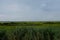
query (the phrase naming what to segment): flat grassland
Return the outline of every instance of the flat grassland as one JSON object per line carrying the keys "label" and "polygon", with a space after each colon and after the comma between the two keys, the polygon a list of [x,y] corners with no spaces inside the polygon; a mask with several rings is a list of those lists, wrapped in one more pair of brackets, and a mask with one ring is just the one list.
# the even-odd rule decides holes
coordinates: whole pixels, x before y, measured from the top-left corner
{"label": "flat grassland", "polygon": [[0,22],[0,40],[60,40],[60,22]]}

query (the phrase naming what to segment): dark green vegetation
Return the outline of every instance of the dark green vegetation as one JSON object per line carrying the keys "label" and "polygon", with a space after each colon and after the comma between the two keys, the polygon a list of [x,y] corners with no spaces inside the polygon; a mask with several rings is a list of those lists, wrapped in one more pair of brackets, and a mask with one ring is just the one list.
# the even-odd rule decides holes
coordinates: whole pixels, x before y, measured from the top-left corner
{"label": "dark green vegetation", "polygon": [[60,40],[60,22],[1,22],[0,25],[0,40]]}
{"label": "dark green vegetation", "polygon": [[54,25],[59,25],[60,23],[60,22],[0,22],[0,25],[5,26],[36,26],[47,25],[45,24],[49,25],[51,24]]}

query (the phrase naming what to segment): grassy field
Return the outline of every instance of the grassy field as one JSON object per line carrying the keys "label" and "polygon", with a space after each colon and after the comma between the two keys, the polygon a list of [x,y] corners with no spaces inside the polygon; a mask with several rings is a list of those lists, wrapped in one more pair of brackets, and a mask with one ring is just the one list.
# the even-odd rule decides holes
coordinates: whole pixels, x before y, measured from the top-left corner
{"label": "grassy field", "polygon": [[60,22],[1,22],[0,25],[0,40],[60,40]]}

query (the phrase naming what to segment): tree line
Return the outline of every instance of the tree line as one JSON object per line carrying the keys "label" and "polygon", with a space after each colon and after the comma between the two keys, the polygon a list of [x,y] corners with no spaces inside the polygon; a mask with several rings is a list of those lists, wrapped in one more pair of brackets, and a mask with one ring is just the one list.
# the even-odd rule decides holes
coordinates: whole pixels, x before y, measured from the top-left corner
{"label": "tree line", "polygon": [[0,21],[0,25],[5,26],[17,26],[15,25],[24,26],[39,26],[45,24],[60,24],[60,22],[5,22],[1,23]]}

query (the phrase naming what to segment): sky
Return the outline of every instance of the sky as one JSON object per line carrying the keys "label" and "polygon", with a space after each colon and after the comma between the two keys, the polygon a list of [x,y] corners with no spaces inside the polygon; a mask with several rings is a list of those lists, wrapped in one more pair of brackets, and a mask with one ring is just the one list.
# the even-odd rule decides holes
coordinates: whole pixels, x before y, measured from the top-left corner
{"label": "sky", "polygon": [[60,21],[60,0],[0,0],[0,21]]}

